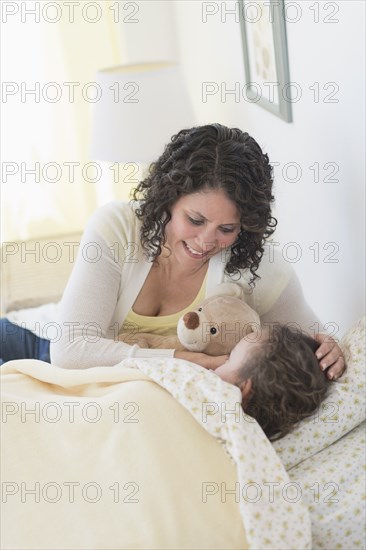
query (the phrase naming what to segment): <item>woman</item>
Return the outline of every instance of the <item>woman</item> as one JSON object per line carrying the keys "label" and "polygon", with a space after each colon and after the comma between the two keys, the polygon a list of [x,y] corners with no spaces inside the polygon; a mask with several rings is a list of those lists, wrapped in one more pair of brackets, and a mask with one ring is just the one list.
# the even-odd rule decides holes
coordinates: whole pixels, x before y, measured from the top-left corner
{"label": "woman", "polygon": [[[272,167],[255,140],[238,129],[230,129],[218,123],[183,130],[173,137],[158,160],[151,165],[148,177],[138,185],[134,193],[134,201],[129,204],[112,202],[98,209],[89,220],[82,239],[78,256],[59,308],[60,335],[50,343],[51,363],[65,368],[84,368],[102,365],[114,365],[129,356],[141,357],[162,356],[184,358],[208,368],[216,368],[225,361],[227,356],[213,359],[201,353],[144,349],[117,341],[118,333],[124,330],[170,334],[175,332],[177,320],[185,310],[191,310],[217,283],[234,280],[243,285],[246,301],[260,314],[262,323],[281,322],[296,322],[307,332],[317,319],[304,300],[300,284],[290,265],[271,251],[265,249],[265,241],[273,232],[277,222],[271,215],[272,191]],[[345,367],[339,346],[328,335],[316,335],[321,345],[318,351],[330,377],[336,378],[341,375]]]}

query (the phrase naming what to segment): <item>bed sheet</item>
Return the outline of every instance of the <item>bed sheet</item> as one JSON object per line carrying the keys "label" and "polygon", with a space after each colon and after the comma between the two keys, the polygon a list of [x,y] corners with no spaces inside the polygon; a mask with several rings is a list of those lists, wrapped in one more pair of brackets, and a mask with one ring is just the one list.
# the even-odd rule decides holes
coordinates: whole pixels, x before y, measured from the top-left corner
{"label": "bed sheet", "polygon": [[294,485],[294,490],[307,506],[310,512],[312,527],[312,546],[313,550],[356,549],[365,549],[365,489],[366,485],[365,464],[366,449],[365,436],[366,423],[364,422],[330,446],[287,471]]}

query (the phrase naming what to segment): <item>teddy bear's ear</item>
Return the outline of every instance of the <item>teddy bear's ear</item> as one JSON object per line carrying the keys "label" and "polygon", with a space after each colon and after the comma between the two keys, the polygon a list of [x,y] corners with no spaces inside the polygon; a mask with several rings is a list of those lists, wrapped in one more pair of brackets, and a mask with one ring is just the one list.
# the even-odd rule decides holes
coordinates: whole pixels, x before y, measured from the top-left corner
{"label": "teddy bear's ear", "polygon": [[244,298],[244,294],[243,290],[241,286],[235,283],[221,283],[212,289],[206,297],[219,296],[231,296],[236,297],[242,299]]}

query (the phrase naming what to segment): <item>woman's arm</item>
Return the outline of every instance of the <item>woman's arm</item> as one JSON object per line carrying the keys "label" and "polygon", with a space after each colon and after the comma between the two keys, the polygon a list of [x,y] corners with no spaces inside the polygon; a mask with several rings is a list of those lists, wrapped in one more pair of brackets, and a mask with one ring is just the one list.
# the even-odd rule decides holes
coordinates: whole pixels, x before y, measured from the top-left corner
{"label": "woman's arm", "polygon": [[335,380],[342,375],[346,367],[342,352],[338,344],[331,336],[324,334],[318,332],[320,323],[318,318],[304,298],[303,291],[299,279],[294,271],[287,286],[271,309],[261,317],[261,324],[267,324],[278,323],[283,324],[294,323],[304,331],[309,334],[321,344],[316,353],[318,359],[322,370],[328,369],[327,374],[328,378]]}
{"label": "woman's arm", "polygon": [[100,218],[92,216],[84,232],[75,264],[59,306],[59,323],[61,337],[56,341],[51,341],[50,349],[51,363],[64,368],[86,368],[98,366],[111,366],[117,364],[126,357],[137,356],[173,356],[175,350],[142,350],[137,345],[133,346],[117,341],[116,327],[111,327],[113,315],[115,310],[120,290],[121,280],[121,265],[115,258],[110,248],[102,237],[95,220]]}
{"label": "woman's arm", "polygon": [[306,301],[304,297],[302,288],[298,277],[293,270],[291,278],[283,291],[277,300],[268,312],[264,313],[261,317],[262,324],[266,323],[270,324],[275,323],[283,324],[294,323],[304,331],[314,336],[314,332],[318,332],[318,327],[320,326],[320,322],[317,316]]}

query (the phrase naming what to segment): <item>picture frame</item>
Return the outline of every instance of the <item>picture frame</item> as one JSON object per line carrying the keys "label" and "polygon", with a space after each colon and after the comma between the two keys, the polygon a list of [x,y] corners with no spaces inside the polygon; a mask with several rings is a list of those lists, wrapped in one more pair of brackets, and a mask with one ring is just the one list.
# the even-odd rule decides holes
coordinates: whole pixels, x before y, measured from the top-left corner
{"label": "picture frame", "polygon": [[291,91],[288,56],[284,0],[256,0],[255,2],[247,0],[240,0],[240,8],[239,12],[244,59],[245,75],[245,88],[248,101],[259,105],[289,123],[293,121],[292,114]]}

